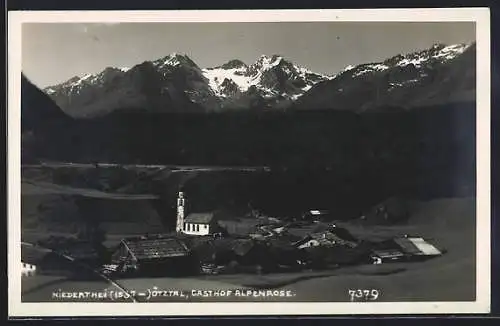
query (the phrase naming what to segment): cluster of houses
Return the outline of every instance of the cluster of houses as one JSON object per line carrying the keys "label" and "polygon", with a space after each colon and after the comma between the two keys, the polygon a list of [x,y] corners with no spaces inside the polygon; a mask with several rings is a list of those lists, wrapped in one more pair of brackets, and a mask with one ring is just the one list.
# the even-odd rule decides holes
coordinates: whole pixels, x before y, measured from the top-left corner
{"label": "cluster of houses", "polygon": [[[175,234],[153,235],[123,239],[105,269],[110,272],[129,273],[156,272],[164,275],[197,273],[214,274],[221,273],[299,271],[299,270],[358,264],[380,264],[390,262],[420,260],[442,255],[442,251],[421,237],[404,236],[385,241],[373,243],[356,239],[347,229],[326,223],[307,223],[287,222],[271,218],[257,218],[237,219],[225,218],[215,212],[186,214],[186,200],[183,193],[179,193],[177,201],[177,221]],[[308,213],[311,217],[325,215],[324,211],[312,211]],[[310,227],[310,232],[303,232],[306,227]]]}
{"label": "cluster of houses", "polygon": [[[271,218],[225,218],[216,212],[186,214],[186,200],[182,191],[177,197],[177,213],[176,232],[168,234],[147,235],[124,238],[101,266],[103,272],[121,275],[171,275],[186,276],[191,274],[246,273],[265,273],[330,268],[344,265],[365,264],[379,264],[391,262],[421,260],[442,255],[443,252],[421,237],[408,235],[380,242],[368,242],[357,239],[346,229],[331,223],[289,222]],[[75,242],[64,247],[68,255],[83,260],[103,261],[95,249],[79,242]],[[309,217],[318,217],[324,215],[324,211],[315,211],[308,212]],[[22,270],[36,269],[36,266],[27,266]]]}

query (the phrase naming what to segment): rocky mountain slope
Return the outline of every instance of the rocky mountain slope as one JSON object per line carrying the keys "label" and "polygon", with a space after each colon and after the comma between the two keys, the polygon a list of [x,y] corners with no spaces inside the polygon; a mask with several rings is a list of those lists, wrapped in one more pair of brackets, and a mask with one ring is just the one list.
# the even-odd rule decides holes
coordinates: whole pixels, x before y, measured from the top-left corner
{"label": "rocky mountain slope", "polygon": [[21,77],[21,142],[22,156],[23,160],[30,160],[41,155],[49,155],[53,154],[57,147],[47,146],[47,144],[55,144],[60,141],[61,131],[71,127],[74,123],[74,120],[63,112],[51,99],[36,86],[27,79],[23,74]]}
{"label": "rocky mountain slope", "polygon": [[475,101],[476,73],[476,54],[475,43],[446,46],[442,44],[437,44],[428,49],[404,55],[397,55],[382,62],[363,64],[355,67],[349,66],[330,80],[319,83],[295,102],[292,107],[299,109],[330,108],[360,112],[368,111],[382,107],[395,107],[409,109],[416,107],[454,102],[469,101]]}
{"label": "rocky mountain slope", "polygon": [[256,62],[249,66],[238,60],[232,60],[225,64],[217,67],[202,69],[187,56],[175,53],[151,62],[144,62],[131,68],[108,68],[97,74],[88,74],[82,77],[75,77],[61,84],[46,88],[45,92],[68,114],[77,117],[91,117],[108,113],[117,109],[144,109],[155,112],[197,112],[218,111],[223,109],[248,108],[284,107],[308,90],[316,83],[329,77],[314,73],[302,67],[295,65],[278,55],[260,57]]}

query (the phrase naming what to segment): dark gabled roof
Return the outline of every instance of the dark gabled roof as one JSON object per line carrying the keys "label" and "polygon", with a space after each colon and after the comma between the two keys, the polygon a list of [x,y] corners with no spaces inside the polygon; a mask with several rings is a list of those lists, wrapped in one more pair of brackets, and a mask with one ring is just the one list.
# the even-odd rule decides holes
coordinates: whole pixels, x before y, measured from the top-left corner
{"label": "dark gabled roof", "polygon": [[243,256],[247,254],[253,248],[255,244],[252,240],[246,239],[213,239],[202,244],[198,246],[194,249],[197,254],[206,257],[219,253],[226,252],[232,252],[239,256]]}
{"label": "dark gabled roof", "polygon": [[180,240],[170,237],[165,238],[159,237],[155,237],[151,238],[123,239],[124,245],[128,248],[134,257],[139,260],[144,259],[157,259],[181,256],[185,256],[189,254],[189,250],[185,244]]}
{"label": "dark gabled roof", "polygon": [[212,221],[214,217],[214,213],[210,212],[211,213],[192,213],[187,216],[185,220],[185,222],[191,223],[204,224],[208,224]]}
{"label": "dark gabled roof", "polygon": [[275,237],[277,238],[271,238],[267,240],[267,244],[269,245],[269,248],[277,250],[285,250],[287,251],[296,249],[293,242],[291,242],[287,239],[284,239],[280,237]]}
{"label": "dark gabled roof", "polygon": [[236,254],[240,256],[244,256],[245,255],[253,248],[254,248],[255,243],[251,240],[241,239],[237,239],[239,240],[234,240],[231,245],[231,250]]}

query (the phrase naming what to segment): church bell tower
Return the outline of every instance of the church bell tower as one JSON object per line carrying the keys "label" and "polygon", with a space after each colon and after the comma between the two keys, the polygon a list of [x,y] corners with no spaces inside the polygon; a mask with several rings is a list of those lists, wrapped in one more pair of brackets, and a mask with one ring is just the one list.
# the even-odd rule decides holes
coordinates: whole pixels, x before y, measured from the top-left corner
{"label": "church bell tower", "polygon": [[179,192],[177,200],[177,215],[176,232],[181,232],[183,231],[185,212],[185,203],[184,194],[183,192]]}

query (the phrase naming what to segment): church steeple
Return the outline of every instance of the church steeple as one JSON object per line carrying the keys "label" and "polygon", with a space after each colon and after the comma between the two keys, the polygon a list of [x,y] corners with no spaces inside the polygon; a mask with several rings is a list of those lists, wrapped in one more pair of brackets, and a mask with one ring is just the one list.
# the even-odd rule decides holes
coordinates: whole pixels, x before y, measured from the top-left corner
{"label": "church steeple", "polygon": [[176,231],[178,232],[182,232],[184,228],[185,207],[185,205],[184,192],[179,192],[177,200],[177,216]]}

